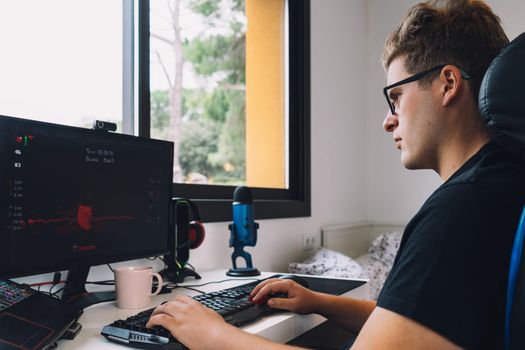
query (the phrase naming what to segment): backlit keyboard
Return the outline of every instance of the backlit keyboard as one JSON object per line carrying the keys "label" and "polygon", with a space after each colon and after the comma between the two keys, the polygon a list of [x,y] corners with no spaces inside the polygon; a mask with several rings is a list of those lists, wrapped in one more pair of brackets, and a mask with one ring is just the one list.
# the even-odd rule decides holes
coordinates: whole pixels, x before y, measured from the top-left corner
{"label": "backlit keyboard", "polygon": [[30,288],[8,280],[0,280],[0,311],[9,307],[23,300],[36,292]]}

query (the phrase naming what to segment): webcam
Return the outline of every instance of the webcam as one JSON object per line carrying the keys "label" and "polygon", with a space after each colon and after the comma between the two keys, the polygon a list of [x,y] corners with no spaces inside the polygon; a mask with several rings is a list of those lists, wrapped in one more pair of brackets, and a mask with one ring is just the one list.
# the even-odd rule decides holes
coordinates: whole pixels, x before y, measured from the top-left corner
{"label": "webcam", "polygon": [[96,130],[112,131],[112,132],[116,131],[117,127],[117,124],[115,123],[104,121],[99,120],[95,120],[93,124],[93,129]]}

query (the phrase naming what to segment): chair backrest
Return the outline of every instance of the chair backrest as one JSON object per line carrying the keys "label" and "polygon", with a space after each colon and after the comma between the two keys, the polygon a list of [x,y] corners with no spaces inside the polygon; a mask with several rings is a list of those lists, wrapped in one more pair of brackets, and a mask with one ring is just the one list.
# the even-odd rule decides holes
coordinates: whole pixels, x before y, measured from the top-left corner
{"label": "chair backrest", "polygon": [[[481,85],[479,99],[480,111],[487,128],[495,140],[506,149],[525,160],[525,33],[523,33],[502,50],[492,63],[486,73]],[[507,300],[505,334],[505,349],[525,349],[525,260],[523,256],[525,233],[525,207],[516,234],[511,258],[507,291]]]}

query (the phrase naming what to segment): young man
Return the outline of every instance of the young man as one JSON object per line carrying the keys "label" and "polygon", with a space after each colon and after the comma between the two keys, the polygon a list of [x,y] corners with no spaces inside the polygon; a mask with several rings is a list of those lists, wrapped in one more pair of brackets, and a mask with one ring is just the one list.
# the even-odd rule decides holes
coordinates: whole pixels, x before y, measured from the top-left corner
{"label": "young man", "polygon": [[[352,349],[493,349],[502,348],[506,282],[512,242],[525,196],[525,162],[513,157],[492,141],[483,126],[477,107],[478,93],[482,78],[491,61],[508,42],[498,19],[483,2],[475,0],[451,0],[418,4],[410,9],[403,22],[387,39],[383,57],[388,83],[384,91],[389,107],[383,128],[392,134],[396,148],[400,150],[402,164],[409,169],[434,169],[443,180],[443,184],[432,194],[406,228],[396,260],[377,302],[338,297],[312,292],[288,280],[269,280],[256,287],[252,294],[253,302],[261,302],[269,293],[286,292],[288,297],[269,299],[268,305],[301,313],[318,313],[359,334]],[[177,339],[194,349],[283,349],[288,347],[243,332],[224,323],[219,315],[187,297],[180,297],[158,308],[150,320],[148,326],[161,325],[170,330]]]}

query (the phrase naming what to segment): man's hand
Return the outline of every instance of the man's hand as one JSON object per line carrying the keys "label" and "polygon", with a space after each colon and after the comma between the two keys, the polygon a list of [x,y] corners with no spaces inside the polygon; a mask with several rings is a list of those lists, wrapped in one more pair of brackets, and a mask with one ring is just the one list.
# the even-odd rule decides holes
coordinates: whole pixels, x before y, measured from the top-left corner
{"label": "man's hand", "polygon": [[[312,291],[303,287],[292,280],[282,279],[268,279],[255,287],[250,295],[250,300],[257,304],[261,304],[267,302],[267,305],[274,308],[289,310],[296,313],[305,314],[316,312],[318,293]],[[279,296],[279,294],[285,294],[286,296]]]}
{"label": "man's hand", "polygon": [[214,348],[214,346],[220,337],[228,334],[228,328],[233,328],[225,322],[219,314],[187,296],[177,296],[175,299],[156,308],[146,326],[146,327],[161,326],[168,330],[175,338],[189,348],[196,349]]}

